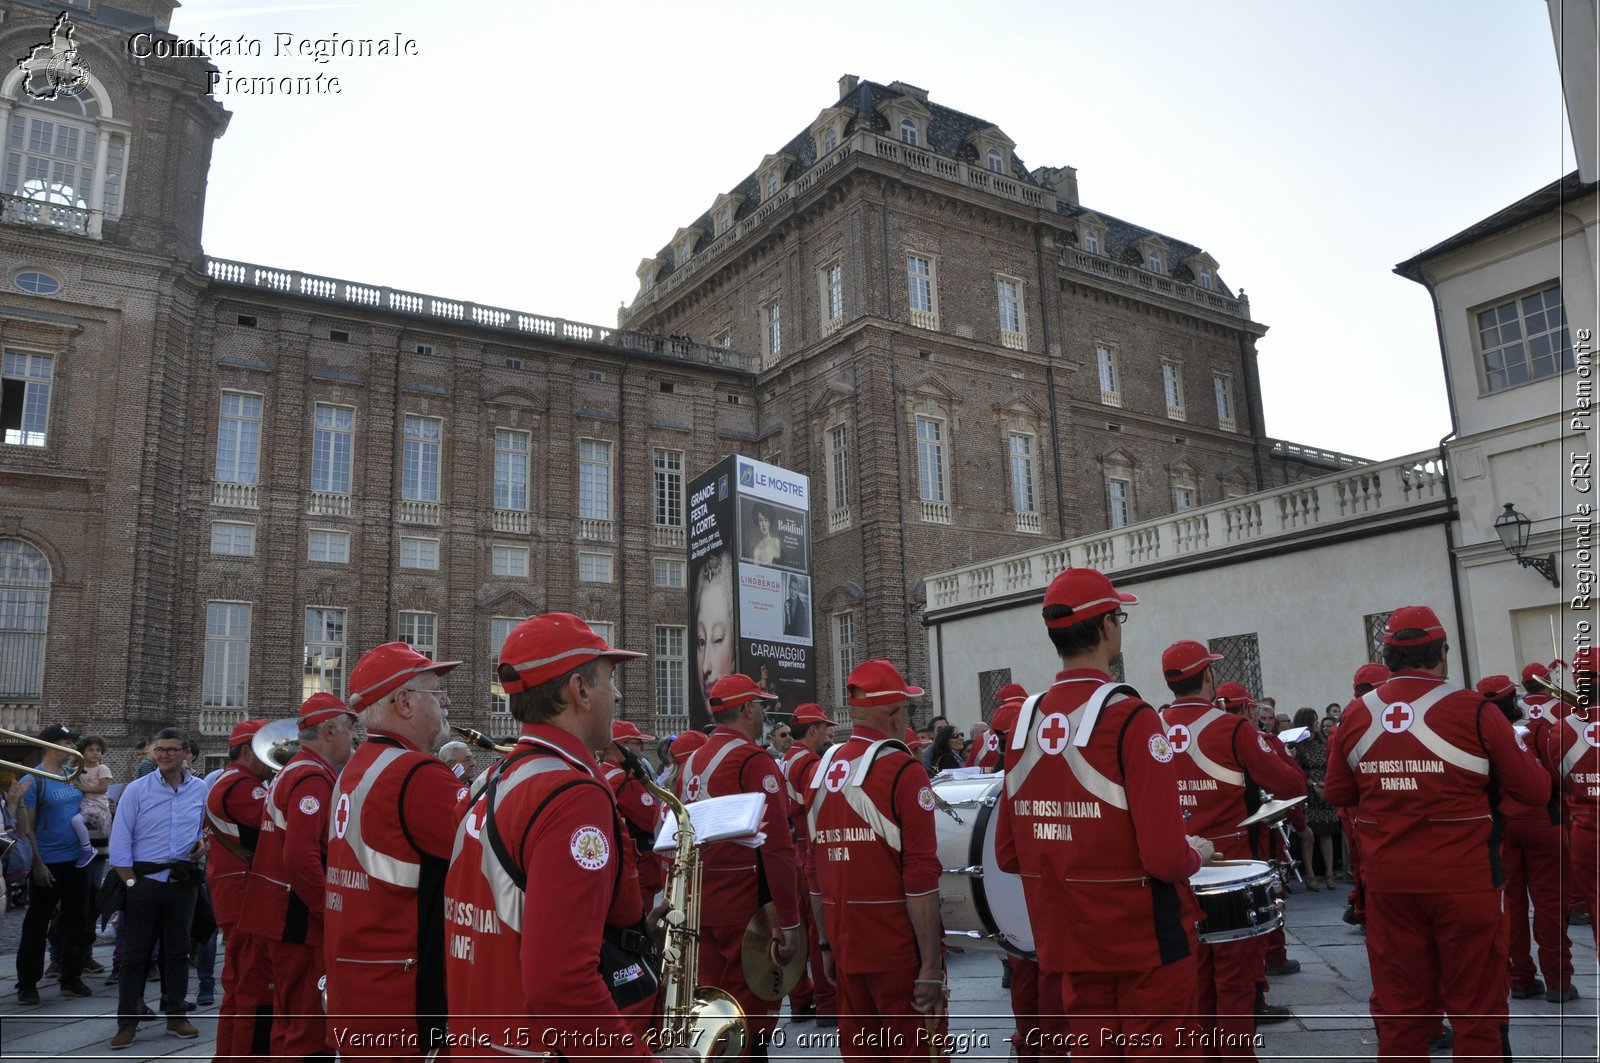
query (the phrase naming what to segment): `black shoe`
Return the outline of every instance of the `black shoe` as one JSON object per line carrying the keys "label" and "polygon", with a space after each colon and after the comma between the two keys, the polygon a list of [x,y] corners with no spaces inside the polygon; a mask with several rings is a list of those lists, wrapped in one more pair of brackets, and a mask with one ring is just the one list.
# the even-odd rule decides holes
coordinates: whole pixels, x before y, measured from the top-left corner
{"label": "black shoe", "polygon": [[1583,912],[1574,912],[1569,914],[1567,921],[1569,925],[1587,925],[1591,922],[1588,914]]}
{"label": "black shoe", "polygon": [[1527,999],[1544,995],[1546,991],[1546,985],[1536,977],[1528,987],[1513,986],[1510,992],[1511,999]]}
{"label": "black shoe", "polygon": [[1570,985],[1561,989],[1550,988],[1545,994],[1546,1001],[1552,1003],[1562,1003],[1577,999],[1579,994],[1575,986]]}
{"label": "black shoe", "polygon": [[61,994],[84,998],[90,997],[94,995],[92,991],[80,978],[61,982],[60,987]]}
{"label": "black shoe", "polygon": [[1288,1006],[1272,1004],[1264,1004],[1258,1011],[1256,1015],[1256,1026],[1276,1024],[1289,1021],[1293,1018],[1293,1014]]}
{"label": "black shoe", "polygon": [[58,978],[60,974],[60,967],[59,962],[52,960],[44,971],[43,978],[47,980]]}
{"label": "black shoe", "polygon": [[1450,1052],[1453,1047],[1454,1036],[1452,1028],[1447,1027],[1443,1033],[1429,1040],[1429,1050],[1431,1054]]}
{"label": "black shoe", "polygon": [[41,1002],[37,988],[29,988],[25,989],[20,987],[17,990],[17,999],[19,1004],[38,1004]]}
{"label": "black shoe", "polygon": [[790,1023],[805,1023],[813,1021],[816,1017],[818,1011],[814,1002],[799,1008],[791,1008],[789,1019]]}
{"label": "black shoe", "polygon": [[1351,925],[1360,925],[1359,921],[1354,911],[1353,906],[1347,904],[1342,915],[1342,921]]}
{"label": "black shoe", "polygon": [[204,1007],[213,1005],[215,1002],[215,996],[213,991],[202,991],[197,994],[196,1001],[197,1005]]}
{"label": "black shoe", "polygon": [[1004,963],[1001,979],[1001,988],[1009,990],[1012,986],[1013,978],[1013,970],[1009,963]]}
{"label": "black shoe", "polygon": [[1299,960],[1287,959],[1283,964],[1270,965],[1265,968],[1267,976],[1282,976],[1300,972],[1302,968]]}

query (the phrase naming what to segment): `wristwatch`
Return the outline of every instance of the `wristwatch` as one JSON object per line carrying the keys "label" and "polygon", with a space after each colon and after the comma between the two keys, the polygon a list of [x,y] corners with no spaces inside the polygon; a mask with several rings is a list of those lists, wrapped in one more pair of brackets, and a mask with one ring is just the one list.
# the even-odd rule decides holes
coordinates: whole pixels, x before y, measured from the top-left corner
{"label": "wristwatch", "polygon": [[135,877],[130,877],[125,880],[125,887],[131,888],[135,885],[136,879]]}

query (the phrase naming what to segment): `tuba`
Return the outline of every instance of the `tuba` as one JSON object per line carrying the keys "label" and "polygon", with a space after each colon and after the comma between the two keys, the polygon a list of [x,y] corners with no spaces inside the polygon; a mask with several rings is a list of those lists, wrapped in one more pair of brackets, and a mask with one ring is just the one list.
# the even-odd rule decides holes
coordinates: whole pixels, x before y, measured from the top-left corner
{"label": "tuba", "polygon": [[694,986],[698,965],[701,864],[690,813],[676,795],[654,783],[631,752],[623,749],[625,766],[659,800],[677,816],[678,830],[675,854],[663,891],[667,907],[662,926],[662,964],[660,997],[662,1022],[655,1048],[690,1048],[703,1063],[735,1060],[744,1054],[748,1028],[743,1009],[732,996],[720,988]]}
{"label": "tuba", "polygon": [[291,718],[272,722],[262,727],[252,736],[251,748],[256,757],[274,773],[280,772],[299,749],[299,727],[297,719]]}

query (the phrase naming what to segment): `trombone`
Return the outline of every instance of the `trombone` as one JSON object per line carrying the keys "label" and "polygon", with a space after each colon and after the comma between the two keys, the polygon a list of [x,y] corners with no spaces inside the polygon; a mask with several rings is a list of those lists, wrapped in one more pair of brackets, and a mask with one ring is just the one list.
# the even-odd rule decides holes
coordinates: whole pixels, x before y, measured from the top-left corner
{"label": "trombone", "polygon": [[1529,676],[1528,685],[1535,687],[1543,691],[1569,707],[1576,708],[1586,704],[1586,700],[1577,693],[1564,688],[1548,679],[1537,675]]}
{"label": "trombone", "polygon": [[13,743],[19,743],[38,747],[43,751],[58,751],[77,763],[70,764],[64,774],[50,772],[39,768],[26,766],[15,762],[0,760],[0,767],[16,770],[54,781],[70,781],[84,768],[84,759],[82,754],[74,748],[41,740],[30,735],[0,727],[0,738]]}

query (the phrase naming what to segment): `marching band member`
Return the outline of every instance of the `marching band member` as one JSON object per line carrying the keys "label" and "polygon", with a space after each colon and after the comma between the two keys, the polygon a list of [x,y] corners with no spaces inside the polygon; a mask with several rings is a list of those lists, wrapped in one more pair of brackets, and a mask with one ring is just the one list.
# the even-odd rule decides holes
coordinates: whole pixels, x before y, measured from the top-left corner
{"label": "marching band member", "polygon": [[799,907],[809,946],[809,968],[789,996],[791,1022],[805,1022],[815,1017],[822,1026],[837,1026],[835,986],[825,975],[817,922],[808,898],[815,887],[814,866],[809,860],[808,822],[812,779],[823,752],[832,744],[834,725],[828,715],[816,703],[803,703],[796,708],[790,726],[793,742],[782,764],[801,888]]}
{"label": "marching band member", "polygon": [[851,740],[829,751],[813,775],[809,825],[823,936],[824,969],[838,989],[841,1054],[846,1058],[944,1059],[941,1046],[947,1026],[938,885],[941,871],[934,820],[935,797],[927,774],[917,757],[892,735],[906,727],[910,699],[922,696],[889,661],[874,659],[859,664],[846,679],[853,726]]}
{"label": "marching band member", "polygon": [[755,995],[743,973],[741,953],[746,927],[761,905],[763,892],[773,900],[783,938],[778,957],[786,962],[802,945],[794,845],[787,829],[788,805],[777,763],[756,743],[763,730],[763,705],[776,701],[747,676],[734,672],[715,681],[707,699],[715,727],[706,744],[691,754],[679,779],[678,795],[686,804],[705,798],[742,793],[763,794],[766,802],[766,840],[758,852],[734,842],[717,842],[706,847],[702,867],[703,892],[699,984],[719,987],[734,997],[745,1011],[750,1033],[749,1056],[765,1059],[767,1038],[776,1026],[776,1005]]}
{"label": "marching band member", "polygon": [[492,767],[457,830],[445,888],[446,970],[453,1059],[558,1054],[567,1058],[655,1058],[651,1046],[629,1029],[622,1009],[648,1008],[654,1000],[654,980],[626,977],[633,972],[625,965],[612,966],[610,979],[599,969],[603,945],[637,953],[644,908],[624,821],[592,751],[610,742],[612,716],[620,696],[612,678],[617,665],[646,655],[614,648],[573,614],[551,613],[527,619],[512,630],[500,652],[498,676],[522,729],[514,751]]}
{"label": "marching band member", "polygon": [[[1174,697],[1164,715],[1188,831],[1211,842],[1219,858],[1263,861],[1270,856],[1271,828],[1260,824],[1241,829],[1238,824],[1261,808],[1263,787],[1279,799],[1305,795],[1305,773],[1279,757],[1248,714],[1255,702],[1241,683],[1216,684],[1213,663],[1223,659],[1198,641],[1183,640],[1166,647],[1161,660],[1164,678]],[[1219,1044],[1233,1050],[1222,1055],[1253,1060],[1259,984],[1266,965],[1267,937],[1260,935],[1218,944],[1198,942],[1196,1016],[1215,1020]]]}
{"label": "marching band member", "polygon": [[267,721],[245,720],[235,726],[228,740],[229,763],[206,795],[206,832],[208,843],[206,878],[215,917],[226,943],[222,976],[222,1002],[217,1014],[216,1057],[225,1059],[264,1058],[269,1054],[272,1011],[272,976],[266,942],[238,925],[264,813],[265,785],[273,770],[256,756],[250,742]]}
{"label": "marching band member", "polygon": [[632,721],[614,720],[611,726],[611,741],[604,747],[601,762],[604,779],[612,790],[636,851],[638,876],[641,894],[648,904],[662,888],[664,881],[663,866],[653,850],[656,828],[660,812],[655,799],[638,779],[625,770],[620,747],[625,747],[642,761],[645,741],[655,741],[655,736],[642,733]]}
{"label": "marching band member", "polygon": [[[1592,644],[1576,652],[1569,668],[1581,706],[1563,714],[1558,723],[1545,736],[1548,763],[1554,766],[1556,778],[1568,800],[1571,819],[1567,841],[1576,887],[1583,893],[1592,931],[1600,943],[1600,722],[1595,714],[1600,691],[1600,653]],[[1574,993],[1561,999],[1573,999]]]}
{"label": "marching band member", "polygon": [[[1347,905],[1342,918],[1348,924],[1365,927],[1365,888],[1361,865],[1362,859],[1362,843],[1357,830],[1353,810],[1349,808],[1338,808],[1342,833],[1346,843],[1346,860],[1352,883],[1347,899]],[[1389,669],[1381,663],[1369,663],[1358,668],[1353,677],[1353,696],[1360,697],[1390,679]]]}
{"label": "marching band member", "polygon": [[1509,722],[1479,695],[1448,683],[1448,646],[1444,630],[1432,608],[1408,605],[1389,614],[1383,638],[1385,663],[1393,677],[1347,706],[1329,743],[1325,792],[1329,804],[1353,808],[1360,831],[1366,892],[1367,950],[1373,983],[1372,1010],[1382,1058],[1426,1058],[1441,1009],[1451,1017],[1456,1058],[1509,1057],[1507,952],[1493,791],[1530,804],[1546,799],[1549,776],[1518,744]]}
{"label": "marching band member", "polygon": [[1117,591],[1106,576],[1091,568],[1068,568],[1054,579],[1044,595],[1043,619],[1062,666],[1052,687],[1020,717],[1007,747],[1005,793],[1000,803],[996,839],[1000,867],[1021,874],[1041,970],[1063,976],[1063,1003],[1074,1040],[1074,1058],[1170,1057],[1182,1039],[1196,993],[1196,928],[1201,912],[1186,881],[1212,853],[1211,842],[1185,836],[1173,753],[1159,714],[1124,686],[1111,686],[1110,667],[1121,651],[1122,606],[1137,603],[1135,596]]}
{"label": "marching band member", "polygon": [[350,707],[357,709],[368,736],[341,771],[332,798],[332,836],[328,842],[325,935],[329,1022],[341,1057],[421,1058],[443,1046],[447,1014],[443,962],[443,887],[455,831],[455,809],[468,790],[445,763],[429,752],[447,742],[450,699],[442,688],[443,678],[461,662],[434,662],[399,641],[382,644],[364,653],[350,673]]}
{"label": "marching band member", "polygon": [[994,722],[1002,707],[1014,700],[1019,707],[1027,695],[1024,687],[1015,683],[1006,683],[997,691],[994,708],[988,728],[972,762],[984,772],[999,771],[1002,758],[1002,744],[1005,736],[999,733]]}
{"label": "marching band member", "polygon": [[702,731],[690,730],[681,733],[675,737],[669,747],[668,756],[670,762],[658,780],[658,784],[663,788],[676,793],[678,788],[677,782],[682,772],[682,766],[693,752],[708,742],[708,735]]}
{"label": "marching band member", "polygon": [[239,921],[246,931],[267,940],[274,982],[273,1001],[272,1055],[299,1059],[332,1054],[318,983],[325,973],[322,944],[329,804],[338,771],[352,756],[355,714],[335,696],[320,691],[303,702],[299,714],[299,751],[287,762],[268,788],[261,831]]}
{"label": "marching band member", "polygon": [[[1512,998],[1522,999],[1545,994],[1551,1003],[1571,999],[1573,967],[1566,927],[1566,903],[1561,894],[1560,857],[1562,842],[1558,791],[1552,784],[1544,802],[1533,806],[1507,796],[1501,801],[1502,820],[1501,859],[1505,876],[1505,909],[1509,925],[1509,965]],[[1514,725],[1524,719],[1512,680],[1506,675],[1489,675],[1474,687]],[[1547,722],[1535,732],[1531,726],[1523,745],[1533,752],[1551,724]],[[1538,968],[1545,980],[1538,979],[1530,947],[1529,918],[1530,895],[1533,909],[1533,941],[1538,945]]]}

